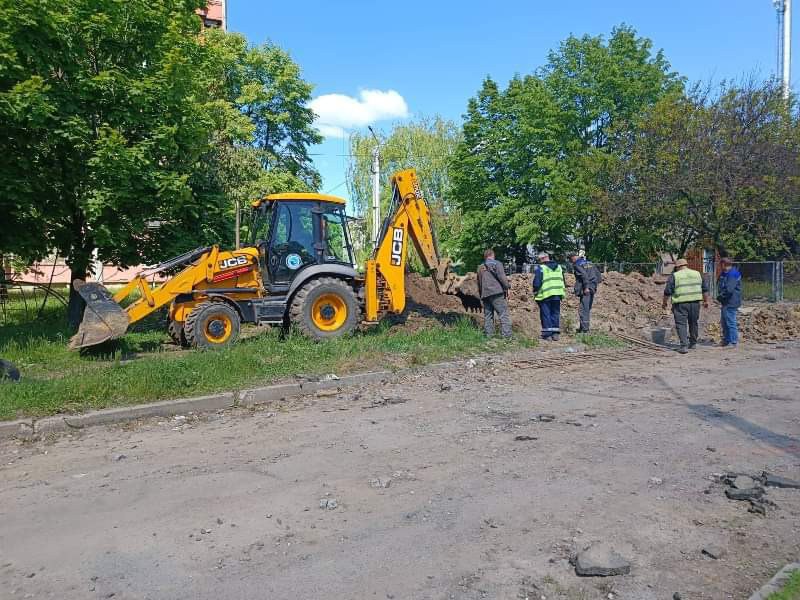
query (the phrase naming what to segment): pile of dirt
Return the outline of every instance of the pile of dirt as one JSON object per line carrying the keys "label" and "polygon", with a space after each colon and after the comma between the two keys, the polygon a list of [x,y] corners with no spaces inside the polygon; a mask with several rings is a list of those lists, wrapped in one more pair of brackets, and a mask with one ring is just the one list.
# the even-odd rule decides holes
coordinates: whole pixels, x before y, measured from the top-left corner
{"label": "pile of dirt", "polygon": [[[665,278],[656,276],[645,276],[639,273],[606,272],[595,299],[592,315],[592,328],[596,331],[626,334],[648,339],[654,327],[673,327],[672,313],[661,308]],[[482,319],[475,273],[468,275],[460,286],[459,295],[438,295],[430,278],[411,273],[406,277],[407,309],[399,321],[415,328],[429,325],[433,318],[441,322],[450,322],[467,314],[480,324]],[[766,342],[800,338],[800,306],[792,305],[758,304],[744,309],[740,316],[740,328],[743,339],[756,342]],[[538,309],[533,297],[531,275],[514,274],[510,276],[509,306],[515,331],[537,338],[541,333]],[[571,293],[575,278],[567,273],[567,299],[562,305],[562,331],[573,332],[577,327],[578,298]],[[719,307],[713,305],[701,311],[702,334],[716,341],[720,338]]]}

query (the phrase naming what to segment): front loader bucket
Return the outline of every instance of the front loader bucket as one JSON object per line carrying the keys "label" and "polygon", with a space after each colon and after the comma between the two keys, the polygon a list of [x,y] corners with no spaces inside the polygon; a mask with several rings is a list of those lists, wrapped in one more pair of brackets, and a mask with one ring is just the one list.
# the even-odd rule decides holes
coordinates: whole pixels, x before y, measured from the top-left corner
{"label": "front loader bucket", "polygon": [[72,285],[86,303],[83,318],[77,333],[70,340],[69,346],[72,350],[96,345],[109,340],[118,338],[126,333],[129,323],[129,317],[123,308],[113,300],[112,294],[100,283],[75,280]]}

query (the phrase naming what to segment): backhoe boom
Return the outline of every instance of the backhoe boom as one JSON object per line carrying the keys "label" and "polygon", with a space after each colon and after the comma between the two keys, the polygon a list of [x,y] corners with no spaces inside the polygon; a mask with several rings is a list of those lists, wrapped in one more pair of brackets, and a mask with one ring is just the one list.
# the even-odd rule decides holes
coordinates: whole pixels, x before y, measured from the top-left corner
{"label": "backhoe boom", "polygon": [[396,173],[392,178],[392,202],[381,229],[378,241],[371,259],[367,261],[365,277],[365,317],[368,322],[377,321],[380,314],[386,311],[399,313],[404,310],[406,301],[405,286],[405,275],[407,259],[407,245],[410,238],[423,264],[428,270],[439,293],[455,293],[461,280],[450,271],[450,260],[440,257],[437,241],[429,207],[421,192],[415,169],[408,169]]}

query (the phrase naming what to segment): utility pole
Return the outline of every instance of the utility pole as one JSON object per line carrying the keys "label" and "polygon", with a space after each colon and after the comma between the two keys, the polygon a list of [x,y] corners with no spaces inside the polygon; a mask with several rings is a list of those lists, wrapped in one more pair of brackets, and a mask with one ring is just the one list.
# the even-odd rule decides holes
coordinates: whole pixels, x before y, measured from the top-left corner
{"label": "utility pole", "polygon": [[240,215],[241,213],[239,200],[237,199],[235,202],[235,248],[236,250],[240,249],[240,233],[241,219]]}
{"label": "utility pole", "polygon": [[773,5],[776,10],[778,19],[778,37],[777,50],[778,56],[776,76],[780,72],[782,76],[782,85],[784,98],[788,100],[791,88],[791,33],[792,23],[791,4],[792,0],[773,0]]}
{"label": "utility pole", "polygon": [[783,86],[784,96],[787,100],[789,98],[791,82],[791,31],[792,23],[791,6],[792,0],[783,0]]}
{"label": "utility pole", "polygon": [[371,171],[373,176],[372,185],[372,203],[373,219],[372,236],[373,246],[377,246],[381,223],[380,212],[380,142],[372,127],[368,126],[369,130],[375,139],[376,144],[373,150],[372,163]]}

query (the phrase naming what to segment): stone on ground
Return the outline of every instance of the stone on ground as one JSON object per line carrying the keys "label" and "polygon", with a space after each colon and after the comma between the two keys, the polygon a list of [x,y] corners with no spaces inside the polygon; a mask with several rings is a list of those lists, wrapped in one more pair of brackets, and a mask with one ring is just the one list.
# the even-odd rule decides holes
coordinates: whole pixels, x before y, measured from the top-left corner
{"label": "stone on ground", "polygon": [[612,576],[629,574],[631,566],[630,562],[620,555],[609,545],[604,543],[595,544],[578,553],[574,561],[576,574],[579,576]]}

